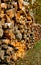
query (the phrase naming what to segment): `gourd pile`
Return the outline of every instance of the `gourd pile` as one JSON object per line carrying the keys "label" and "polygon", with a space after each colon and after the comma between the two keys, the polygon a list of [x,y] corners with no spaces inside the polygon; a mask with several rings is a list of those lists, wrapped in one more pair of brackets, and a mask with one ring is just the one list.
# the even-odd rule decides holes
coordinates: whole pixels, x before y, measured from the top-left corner
{"label": "gourd pile", "polygon": [[[14,61],[15,61],[19,58],[23,58],[25,54],[25,52],[29,49],[34,47],[32,46],[34,46],[36,41],[41,38],[37,37],[40,35],[35,34],[37,31],[36,27],[34,26],[36,26],[33,21],[33,17],[29,14],[29,3],[22,0],[0,0],[1,1],[0,10],[0,64],[5,65],[14,65]],[[41,36],[41,32],[40,30],[40,34]]]}

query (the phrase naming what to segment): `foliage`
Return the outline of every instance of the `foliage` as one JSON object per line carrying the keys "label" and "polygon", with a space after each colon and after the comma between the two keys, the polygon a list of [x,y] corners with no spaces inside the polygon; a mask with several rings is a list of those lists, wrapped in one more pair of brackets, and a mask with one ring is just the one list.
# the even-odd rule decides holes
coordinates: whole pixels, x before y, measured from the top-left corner
{"label": "foliage", "polygon": [[34,13],[35,19],[36,23],[37,23],[41,24],[41,0],[37,0],[33,5],[33,8],[32,6]]}

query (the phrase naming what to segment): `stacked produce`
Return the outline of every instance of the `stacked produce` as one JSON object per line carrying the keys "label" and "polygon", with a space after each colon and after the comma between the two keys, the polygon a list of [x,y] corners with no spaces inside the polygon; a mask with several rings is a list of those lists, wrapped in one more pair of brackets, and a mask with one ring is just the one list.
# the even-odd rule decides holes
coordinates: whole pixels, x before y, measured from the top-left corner
{"label": "stacked produce", "polygon": [[4,65],[2,64],[8,65],[6,64],[10,65],[14,65],[14,61],[15,61],[19,58],[23,58],[23,56],[24,56],[26,51],[30,48],[33,48],[35,41],[35,26],[32,25],[34,25],[33,18],[34,17],[31,17],[30,13],[29,15],[29,3],[23,0],[1,0],[0,11],[0,64]]}

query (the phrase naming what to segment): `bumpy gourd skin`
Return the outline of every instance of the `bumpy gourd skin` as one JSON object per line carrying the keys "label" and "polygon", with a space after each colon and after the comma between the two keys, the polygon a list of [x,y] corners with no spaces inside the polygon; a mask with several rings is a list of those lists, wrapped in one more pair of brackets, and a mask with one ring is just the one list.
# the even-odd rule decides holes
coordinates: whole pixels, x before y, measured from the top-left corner
{"label": "bumpy gourd skin", "polygon": [[[25,54],[25,52],[31,48],[33,48],[33,46],[34,46],[36,41],[40,39],[41,39],[41,26],[40,25],[36,25],[33,20],[33,16],[32,18],[31,15],[29,13],[29,6],[28,2],[26,2],[22,0],[23,1],[19,0],[1,0],[0,14],[0,65],[15,65],[14,61],[15,62],[18,58],[23,58]],[[21,1],[21,5],[20,3]]]}
{"label": "bumpy gourd skin", "polygon": [[14,60],[11,58],[12,54],[13,52],[14,54],[14,49],[11,47],[5,44],[0,44],[0,64],[2,65],[6,65],[10,64],[10,65],[14,64]]}

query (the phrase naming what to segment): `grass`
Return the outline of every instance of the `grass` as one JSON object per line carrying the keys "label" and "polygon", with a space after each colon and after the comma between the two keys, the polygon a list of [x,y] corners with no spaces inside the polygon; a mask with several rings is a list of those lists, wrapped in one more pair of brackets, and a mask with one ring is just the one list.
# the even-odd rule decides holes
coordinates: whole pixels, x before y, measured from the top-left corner
{"label": "grass", "polygon": [[16,65],[41,65],[41,41],[37,42],[37,44],[33,47],[35,48],[28,50],[30,51],[27,51],[25,56],[24,59],[21,59],[17,60]]}

